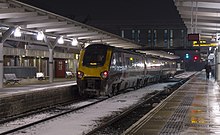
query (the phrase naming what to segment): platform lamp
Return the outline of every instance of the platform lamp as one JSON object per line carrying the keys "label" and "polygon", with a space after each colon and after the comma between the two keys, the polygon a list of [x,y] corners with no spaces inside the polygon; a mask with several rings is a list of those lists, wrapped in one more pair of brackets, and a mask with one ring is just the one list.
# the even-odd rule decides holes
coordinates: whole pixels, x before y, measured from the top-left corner
{"label": "platform lamp", "polygon": [[21,37],[21,34],[20,27],[16,27],[14,31],[14,37]]}
{"label": "platform lamp", "polygon": [[37,32],[37,39],[38,41],[42,41],[44,38],[44,33],[42,31],[38,31],[40,32]]}
{"label": "platform lamp", "polygon": [[78,44],[78,40],[75,38],[73,38],[71,44],[73,46],[77,46]]}
{"label": "platform lamp", "polygon": [[64,44],[64,40],[62,36],[58,39],[57,43],[62,44]]}

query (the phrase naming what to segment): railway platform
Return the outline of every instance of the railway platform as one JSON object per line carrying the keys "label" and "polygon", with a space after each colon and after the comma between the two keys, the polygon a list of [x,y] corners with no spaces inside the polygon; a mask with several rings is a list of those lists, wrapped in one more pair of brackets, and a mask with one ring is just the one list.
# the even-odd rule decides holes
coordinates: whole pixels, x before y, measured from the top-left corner
{"label": "railway platform", "polygon": [[218,83],[212,79],[206,80],[205,72],[203,71],[198,73],[177,90],[165,100],[160,103],[160,104],[134,124],[123,133],[125,135],[160,135],[158,134],[165,135],[198,135],[196,134],[203,135],[215,135],[220,134],[220,93],[219,94],[220,88]]}
{"label": "railway platform", "polygon": [[25,80],[26,79],[21,80],[20,84],[9,85],[5,85],[4,88],[0,88],[0,121],[4,120],[5,118],[12,117],[19,114],[23,113],[27,113],[30,111],[59,104],[60,103],[67,102],[75,99],[77,95],[77,88],[76,81],[72,79],[58,79],[54,79],[54,83],[49,83],[49,81],[47,80],[27,79]]}
{"label": "railway platform", "polygon": [[15,93],[20,93],[24,92],[33,91],[41,89],[46,89],[46,88],[54,86],[54,87],[64,84],[62,85],[72,84],[76,85],[76,83],[75,79],[58,78],[54,78],[52,83],[49,82],[49,80],[39,80],[35,78],[32,78],[28,79],[20,79],[19,84],[18,83],[12,84],[4,84],[2,89],[1,87],[0,90],[0,96],[7,95],[11,95]]}

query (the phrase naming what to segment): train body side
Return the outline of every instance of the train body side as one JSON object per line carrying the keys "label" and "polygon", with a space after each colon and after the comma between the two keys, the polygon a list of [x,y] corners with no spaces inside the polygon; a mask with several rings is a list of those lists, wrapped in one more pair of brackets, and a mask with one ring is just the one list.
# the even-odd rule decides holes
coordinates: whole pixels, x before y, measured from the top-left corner
{"label": "train body side", "polygon": [[[137,53],[132,52],[117,48],[107,46],[103,45],[92,45],[89,47],[82,50],[81,49],[78,71],[77,83],[79,88],[79,92],[83,95],[97,95],[97,96],[101,95],[106,96],[106,95],[111,96],[115,94],[121,90],[131,87],[137,88],[139,86],[143,86],[144,81],[145,71],[144,57]],[[97,58],[98,60],[98,55],[102,55],[102,64],[98,63]],[[96,57],[94,62],[91,57]],[[92,59],[87,61],[84,59]],[[105,74],[106,76],[101,75]]]}
{"label": "train body side", "polygon": [[112,56],[110,66],[110,82],[114,83],[113,84],[113,89],[117,91],[118,91],[129,88],[137,88],[144,85],[144,80],[146,72],[145,60],[143,56],[142,55],[137,53],[124,50],[115,48],[112,53]]}
{"label": "train body side", "polygon": [[[171,70],[171,66],[173,66],[170,61],[166,60],[162,60],[157,58],[148,57],[142,54],[118,48],[100,44],[94,44],[96,45],[91,45],[86,48],[81,50],[80,54],[80,58],[78,67],[77,78],[77,82],[80,94],[85,95],[108,96],[112,96],[118,92],[125,89],[130,88],[137,88],[142,87],[151,82],[159,81],[160,79],[169,77],[172,73]],[[99,60],[101,56],[101,61]]]}

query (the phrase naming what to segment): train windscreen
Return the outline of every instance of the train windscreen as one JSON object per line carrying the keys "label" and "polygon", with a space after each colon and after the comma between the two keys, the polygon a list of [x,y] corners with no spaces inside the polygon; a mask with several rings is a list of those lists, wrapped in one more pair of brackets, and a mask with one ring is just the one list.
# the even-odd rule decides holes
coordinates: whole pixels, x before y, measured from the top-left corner
{"label": "train windscreen", "polygon": [[85,50],[85,53],[83,59],[83,66],[89,66],[87,67],[96,66],[103,66],[105,62],[107,50],[107,47],[99,45],[90,45],[92,46],[88,46]]}

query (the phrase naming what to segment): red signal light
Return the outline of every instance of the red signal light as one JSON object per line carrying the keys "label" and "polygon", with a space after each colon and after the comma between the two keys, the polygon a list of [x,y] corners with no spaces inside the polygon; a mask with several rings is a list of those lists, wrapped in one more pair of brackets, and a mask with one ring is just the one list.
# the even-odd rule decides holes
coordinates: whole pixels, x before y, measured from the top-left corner
{"label": "red signal light", "polygon": [[198,60],[198,56],[194,56],[194,60]]}

